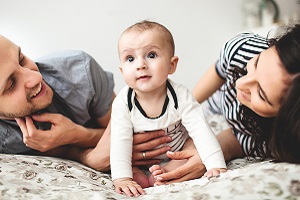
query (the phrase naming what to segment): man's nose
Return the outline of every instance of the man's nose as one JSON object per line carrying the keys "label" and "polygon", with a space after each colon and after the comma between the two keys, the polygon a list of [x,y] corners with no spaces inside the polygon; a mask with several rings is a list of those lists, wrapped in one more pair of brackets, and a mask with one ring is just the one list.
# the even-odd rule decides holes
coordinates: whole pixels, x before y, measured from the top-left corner
{"label": "man's nose", "polygon": [[42,81],[42,76],[40,72],[38,71],[33,70],[26,68],[21,68],[20,71],[21,79],[23,79],[25,87],[30,88],[34,87],[39,83]]}

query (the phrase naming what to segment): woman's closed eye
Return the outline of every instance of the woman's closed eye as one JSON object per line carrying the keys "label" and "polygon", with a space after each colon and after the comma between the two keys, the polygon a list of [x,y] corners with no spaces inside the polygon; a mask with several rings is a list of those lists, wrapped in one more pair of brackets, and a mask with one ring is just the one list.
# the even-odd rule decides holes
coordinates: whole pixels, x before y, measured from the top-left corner
{"label": "woman's closed eye", "polygon": [[[266,94],[262,88],[261,87],[259,83],[258,82],[257,91],[258,93],[260,98],[264,101],[271,105],[272,105],[268,99]],[[257,70],[259,59],[261,54],[259,54],[256,59],[254,63],[254,67],[256,71]]]}
{"label": "woman's closed eye", "polygon": [[259,84],[257,88],[258,91],[257,91],[259,95],[259,96],[263,101],[267,101],[266,100],[264,96],[263,91],[262,92],[261,88]]}
{"label": "woman's closed eye", "polygon": [[274,105],[270,102],[270,101],[264,90],[263,90],[260,85],[259,83],[257,87],[257,91],[258,93],[260,98],[265,102],[272,106]]}

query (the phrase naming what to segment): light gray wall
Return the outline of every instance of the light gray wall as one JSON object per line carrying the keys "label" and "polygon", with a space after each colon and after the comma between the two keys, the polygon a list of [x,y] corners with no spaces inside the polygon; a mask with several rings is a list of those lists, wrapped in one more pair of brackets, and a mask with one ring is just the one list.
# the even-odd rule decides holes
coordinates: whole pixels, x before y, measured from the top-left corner
{"label": "light gray wall", "polygon": [[[120,35],[125,28],[140,20],[147,19],[153,20],[161,23],[168,27],[173,34],[176,45],[176,54],[180,58],[177,72],[171,78],[186,85],[189,89],[193,88],[199,78],[210,65],[214,63],[219,53],[220,48],[223,43],[237,33],[243,30],[243,18],[242,8],[243,0],[212,0],[208,1],[200,0],[153,0],[149,1],[139,0],[50,0],[0,0],[0,33],[20,45],[24,53],[33,59],[56,50],[75,49],[84,50],[93,56],[103,68],[114,73],[116,85],[115,89],[117,93],[125,84],[118,68],[119,64],[117,49],[117,42]],[[295,4],[296,0],[278,0],[285,13],[289,13]]]}

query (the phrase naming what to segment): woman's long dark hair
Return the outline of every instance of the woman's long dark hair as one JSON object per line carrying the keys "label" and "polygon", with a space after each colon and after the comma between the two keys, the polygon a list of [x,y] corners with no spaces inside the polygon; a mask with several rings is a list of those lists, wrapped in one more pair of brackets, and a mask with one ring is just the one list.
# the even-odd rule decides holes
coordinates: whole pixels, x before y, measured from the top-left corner
{"label": "woman's long dark hair", "polygon": [[278,116],[274,124],[274,131],[270,142],[269,147],[272,152],[273,157],[279,161],[282,161],[294,163],[300,163],[300,100],[299,96],[300,86],[300,76],[298,75],[293,81],[284,103],[278,113]]}
{"label": "woman's long dark hair", "polygon": [[[249,149],[248,156],[259,156],[262,160],[271,156],[280,161],[300,163],[300,96],[299,98],[300,86],[300,23],[285,29],[285,33],[281,37],[268,39],[270,47],[275,46],[283,66],[288,73],[297,77],[292,80],[289,88],[284,92],[280,108],[276,118],[265,118],[258,115],[250,109],[242,105],[240,107],[239,116],[242,124],[249,130],[251,130],[252,135],[251,148]],[[245,75],[245,72],[238,71],[236,75],[240,74]]]}
{"label": "woman's long dark hair", "polygon": [[283,100],[282,105],[275,120],[274,125],[273,133],[270,141],[268,147],[271,151],[273,156],[279,161],[282,161],[296,163],[300,163],[300,24],[296,24],[295,26],[288,28],[287,33],[280,38],[275,45],[277,51],[280,58],[288,73],[294,76],[288,90],[284,96]]}

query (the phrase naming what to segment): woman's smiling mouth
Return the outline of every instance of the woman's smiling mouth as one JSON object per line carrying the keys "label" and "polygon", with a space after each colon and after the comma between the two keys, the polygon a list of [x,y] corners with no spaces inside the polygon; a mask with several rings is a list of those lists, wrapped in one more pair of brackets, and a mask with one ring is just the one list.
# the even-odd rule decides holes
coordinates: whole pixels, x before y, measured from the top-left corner
{"label": "woman's smiling mouth", "polygon": [[241,95],[243,98],[244,99],[249,102],[250,102],[250,100],[246,94],[242,91],[240,91]]}

